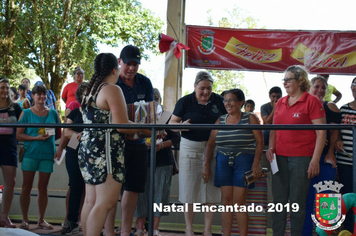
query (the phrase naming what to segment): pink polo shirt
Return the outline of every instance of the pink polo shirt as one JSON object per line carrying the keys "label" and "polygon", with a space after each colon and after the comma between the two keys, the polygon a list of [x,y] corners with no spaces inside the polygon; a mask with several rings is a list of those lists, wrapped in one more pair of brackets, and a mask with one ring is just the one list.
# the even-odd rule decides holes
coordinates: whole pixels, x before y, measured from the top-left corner
{"label": "pink polo shirt", "polygon": [[[291,106],[288,105],[288,101],[289,95],[284,97],[279,100],[276,106],[273,122],[275,124],[312,124],[312,120],[325,117],[325,111],[321,102],[317,97],[306,92],[305,91],[301,98],[296,103]],[[314,151],[316,138],[315,130],[276,130],[276,154],[284,156],[312,156]]]}

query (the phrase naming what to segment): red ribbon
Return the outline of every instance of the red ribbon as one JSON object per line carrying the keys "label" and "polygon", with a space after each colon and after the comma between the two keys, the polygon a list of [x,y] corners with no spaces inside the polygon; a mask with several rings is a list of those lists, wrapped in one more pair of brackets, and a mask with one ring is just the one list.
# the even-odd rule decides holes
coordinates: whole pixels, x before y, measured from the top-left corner
{"label": "red ribbon", "polygon": [[[161,38],[159,44],[159,48],[161,53],[167,52],[170,48],[172,43],[175,42],[174,38],[171,37],[162,33],[161,34]],[[182,49],[189,50],[190,48],[181,43],[177,42],[175,46],[174,53],[175,56],[178,60],[182,55],[180,50]]]}

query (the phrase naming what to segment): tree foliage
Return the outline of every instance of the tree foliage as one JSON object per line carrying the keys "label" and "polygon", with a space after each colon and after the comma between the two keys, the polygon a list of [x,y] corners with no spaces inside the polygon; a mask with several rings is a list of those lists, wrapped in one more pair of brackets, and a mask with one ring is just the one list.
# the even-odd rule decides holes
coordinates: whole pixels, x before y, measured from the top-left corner
{"label": "tree foliage", "polygon": [[0,55],[3,55],[0,61],[0,74],[7,77],[12,78],[21,75],[23,66],[34,69],[36,73],[48,87],[53,90],[58,100],[62,86],[66,79],[68,74],[72,72],[75,67],[79,66],[83,68],[88,80],[93,71],[92,65],[95,57],[99,50],[97,44],[102,43],[116,47],[120,44],[134,44],[140,48],[143,56],[147,58],[147,50],[157,53],[158,35],[163,24],[160,19],[154,17],[150,11],[143,8],[139,0],[20,0],[1,0],[1,16],[0,20],[1,28]]}
{"label": "tree foliage", "polygon": [[21,9],[24,3],[24,0],[19,1],[13,0],[9,0],[7,1],[2,1],[0,7],[0,76],[6,76],[8,77],[14,73],[17,73],[19,70],[18,66],[21,62],[21,58],[17,56],[15,41],[16,40],[17,24]]}
{"label": "tree foliage", "polygon": [[242,73],[233,71],[215,70],[209,70],[209,71],[212,75],[214,79],[213,90],[215,93],[220,94],[223,92],[233,88],[239,88],[243,90],[247,97],[248,91],[244,85],[243,86],[244,74]]}
{"label": "tree foliage", "polygon": [[[210,26],[222,27],[229,28],[256,28],[258,21],[249,16],[249,12],[241,8],[235,6],[229,10],[225,10],[227,16],[223,17],[216,22],[214,22],[214,18],[212,14],[212,10],[208,10],[208,22]],[[243,82],[245,77],[243,72],[227,70],[208,70],[212,75],[214,79],[214,84],[213,89],[216,93],[220,94],[224,91],[234,88],[239,88],[243,90],[246,96],[248,96],[248,92],[247,88],[243,84]]]}

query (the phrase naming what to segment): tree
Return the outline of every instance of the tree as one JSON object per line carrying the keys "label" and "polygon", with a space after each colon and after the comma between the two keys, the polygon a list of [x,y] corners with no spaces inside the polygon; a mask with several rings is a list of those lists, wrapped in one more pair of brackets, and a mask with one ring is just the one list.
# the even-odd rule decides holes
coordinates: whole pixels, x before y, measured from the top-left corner
{"label": "tree", "polygon": [[209,71],[212,75],[214,79],[213,90],[215,93],[220,94],[223,92],[233,88],[239,88],[243,90],[246,96],[248,94],[248,90],[244,85],[243,87],[244,74],[239,72],[232,71],[216,70],[209,70]]}
{"label": "tree", "polygon": [[[212,15],[212,10],[208,10],[208,22],[210,26],[224,27],[227,28],[253,28],[257,27],[257,21],[248,15],[250,14],[243,9],[235,6],[230,10],[226,10],[228,17],[224,17],[219,20],[215,24],[213,21],[214,17]],[[244,72],[221,70],[208,70],[214,78],[214,84],[213,89],[216,93],[220,94],[224,91],[234,88],[239,88],[243,90],[246,96],[248,96],[248,92],[247,88],[243,85],[244,77]]]}
{"label": "tree", "polygon": [[[37,75],[41,77],[47,88],[52,88],[58,101],[61,89],[68,75],[76,66],[82,67],[85,71],[88,79],[93,72],[92,63],[98,51],[97,43],[104,43],[117,47],[119,43],[132,43],[140,48],[144,57],[148,57],[145,51],[149,50],[157,53],[157,36],[163,24],[159,19],[154,17],[150,11],[143,8],[139,0],[94,0],[88,1],[74,0],[24,0],[23,5],[18,5],[21,10],[18,15],[15,34],[13,52],[22,58],[18,63],[34,69]],[[2,5],[6,5],[9,1],[2,1]],[[7,63],[6,60],[0,67]]]}
{"label": "tree", "polygon": [[15,36],[17,29],[17,24],[20,11],[24,3],[24,0],[19,1],[13,0],[6,1],[2,1],[0,11],[0,77],[4,76],[9,77],[13,74],[19,72],[17,66],[21,60],[16,53],[15,46],[16,48],[15,41]]}

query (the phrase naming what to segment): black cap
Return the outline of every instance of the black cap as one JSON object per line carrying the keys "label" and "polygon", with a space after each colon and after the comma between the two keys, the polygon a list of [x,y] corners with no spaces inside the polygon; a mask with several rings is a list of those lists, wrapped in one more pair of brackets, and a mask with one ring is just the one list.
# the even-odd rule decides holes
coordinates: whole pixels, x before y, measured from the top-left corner
{"label": "black cap", "polygon": [[141,60],[140,52],[139,48],[135,46],[131,45],[126,45],[122,50],[120,54],[120,59],[126,64],[130,62],[137,62],[139,65],[140,63],[140,58]]}

